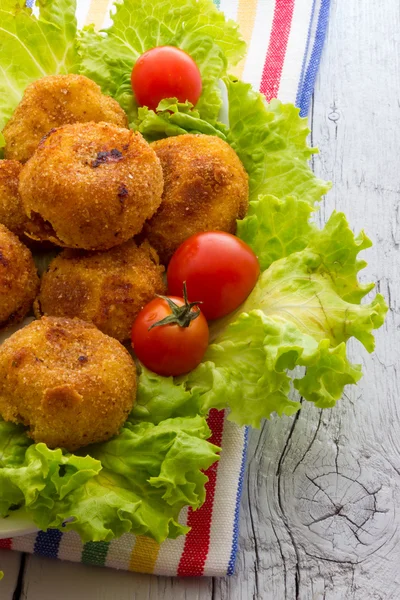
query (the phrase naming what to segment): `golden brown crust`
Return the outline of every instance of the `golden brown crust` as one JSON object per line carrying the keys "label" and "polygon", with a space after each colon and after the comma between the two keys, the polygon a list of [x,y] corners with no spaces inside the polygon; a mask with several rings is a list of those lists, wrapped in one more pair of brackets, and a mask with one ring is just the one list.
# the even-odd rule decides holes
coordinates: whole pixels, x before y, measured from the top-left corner
{"label": "golden brown crust", "polygon": [[236,220],[244,217],[248,207],[248,176],[234,150],[225,142],[218,137],[188,134],[164,139],[151,144],[161,162],[164,178],[164,188],[161,206],[152,219],[146,224],[143,232],[160,256],[160,260],[166,265],[173,253],[184,240],[198,232],[212,230],[220,230],[232,233],[236,233]]}
{"label": "golden brown crust", "polygon": [[163,178],[160,162],[155,153],[139,133],[104,123],[80,123],[61,127],[53,132],[42,141],[34,154],[21,171],[19,190],[27,215],[32,219],[34,227],[30,232],[35,239],[47,240],[62,246],[92,250],[104,250],[120,244],[140,232],[146,219],[150,218],[160,205],[163,186]]}
{"label": "golden brown crust", "polygon": [[0,348],[0,413],[5,420],[21,423],[29,427],[29,435],[37,442],[44,442],[51,448],[61,447],[71,451],[91,443],[105,441],[118,432],[131,410],[136,395],[136,370],[133,360],[125,348],[117,341],[103,334],[92,325],[76,319],[50,318],[45,317],[19,330],[4,342]]}
{"label": "golden brown crust", "polygon": [[167,291],[162,276],[164,268],[158,264],[158,258],[147,242],[139,247],[131,240],[106,252],[88,253],[75,250],[65,250],[51,262],[47,272],[42,277],[40,293],[35,303],[35,313],[39,318],[42,314],[69,317],[77,317],[94,323],[101,331],[121,341],[129,339],[133,322],[141,309],[157,294],[163,294]]}
{"label": "golden brown crust", "polygon": [[27,161],[33,154],[42,138],[52,129],[67,124],[92,121],[98,122],[103,121],[111,123],[121,127],[127,127],[128,123],[126,115],[118,103],[110,97],[103,95],[99,86],[93,81],[84,76],[72,74],[68,75],[57,75],[44,77],[34,82],[27,87],[21,101],[3,131],[6,142],[5,151],[5,157],[23,162]]}
{"label": "golden brown crust", "polygon": [[27,219],[18,191],[19,178],[20,172],[22,168],[22,164],[13,160],[0,160],[0,223],[7,227],[11,231],[20,237],[24,232]]}
{"label": "golden brown crust", "polygon": [[31,308],[34,299],[38,292],[39,286],[39,281],[31,253],[17,237],[17,236],[0,224],[0,329],[5,329],[22,320]]}

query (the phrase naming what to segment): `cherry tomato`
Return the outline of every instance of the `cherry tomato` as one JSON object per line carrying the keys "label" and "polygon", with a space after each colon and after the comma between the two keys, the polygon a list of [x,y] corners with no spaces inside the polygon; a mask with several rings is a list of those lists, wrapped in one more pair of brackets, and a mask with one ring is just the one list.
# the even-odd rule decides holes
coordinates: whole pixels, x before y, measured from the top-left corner
{"label": "cherry tomato", "polygon": [[139,57],[132,70],[131,79],[132,88],[138,104],[154,110],[162,99],[175,97],[181,102],[188,100],[195,106],[200,96],[202,88],[202,82],[200,72],[194,60],[184,51],[172,46],[161,46],[149,50]]}
{"label": "cherry tomato", "polygon": [[207,321],[198,307],[179,297],[157,297],[148,303],[137,316],[132,328],[132,345],[139,360],[149,369],[163,376],[177,376],[193,370],[201,361],[208,346],[209,334]]}
{"label": "cherry tomato", "polygon": [[240,239],[228,233],[215,231],[196,234],[187,239],[175,252],[169,264],[167,274],[169,294],[175,294],[182,289],[183,282],[186,282],[188,298],[202,302],[201,309],[207,319],[211,320],[225,316],[240,306],[250,293],[257,281],[260,271],[258,260],[251,248]]}

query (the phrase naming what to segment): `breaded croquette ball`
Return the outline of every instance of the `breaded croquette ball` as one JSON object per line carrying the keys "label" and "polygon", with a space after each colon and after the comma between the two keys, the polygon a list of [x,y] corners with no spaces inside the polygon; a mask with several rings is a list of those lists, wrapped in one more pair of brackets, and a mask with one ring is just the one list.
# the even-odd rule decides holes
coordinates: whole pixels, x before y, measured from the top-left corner
{"label": "breaded croquette ball", "polygon": [[23,319],[30,309],[39,289],[39,281],[35,265],[30,251],[16,236],[4,226],[0,224],[0,329],[7,328]]}
{"label": "breaded croquette ball", "polygon": [[51,262],[47,272],[42,277],[40,293],[35,304],[36,316],[47,315],[70,317],[78,317],[86,321],[92,322],[103,332],[122,341],[130,338],[132,325],[139,311],[157,294],[163,294],[167,291],[162,276],[164,268],[158,265],[158,258],[147,242],[138,247],[132,239],[122,245],[111,249],[105,252],[87,253],[77,250],[65,250]]}
{"label": "breaded croquette ball", "polygon": [[159,254],[161,262],[167,264],[172,255],[182,242],[195,233],[212,230],[220,230],[234,234],[236,230],[236,220],[245,217],[248,205],[248,176],[240,160],[232,148],[220,138],[212,136],[187,134],[160,140],[151,144],[161,162],[164,178],[164,188],[161,205],[155,216],[145,225],[144,234]]}
{"label": "breaded croquette ball", "polygon": [[40,144],[35,153],[22,169],[19,188],[25,211],[34,224],[30,232],[34,239],[47,240],[61,246],[91,250],[105,250],[124,242],[140,232],[146,219],[150,218],[160,206],[163,186],[163,177],[160,162],[154,151],[139,133],[104,123],[78,123],[61,127],[49,134]]}
{"label": "breaded croquette ball", "polygon": [[24,211],[22,203],[18,192],[19,176],[22,166],[19,162],[12,160],[0,160],[0,223],[7,227],[11,231],[20,237],[24,233],[27,217]]}
{"label": "breaded croquette ball", "polygon": [[92,325],[77,319],[44,317],[17,331],[0,346],[0,413],[4,420],[23,424],[29,428],[28,434],[36,442],[45,442],[50,449],[60,447],[72,451],[91,443],[102,442],[117,434],[131,410],[136,394],[136,371],[134,362],[126,349],[116,340],[105,335]]}
{"label": "breaded croquette ball", "polygon": [[128,121],[126,115],[118,102],[108,96],[103,95],[99,86],[93,81],[82,75],[68,74],[70,75],[57,75],[44,77],[33,82],[26,89],[23,97],[3,131],[6,142],[5,149],[5,157],[23,162],[25,162],[32,156],[40,141],[51,129],[78,122],[109,122],[121,127],[128,127]]}

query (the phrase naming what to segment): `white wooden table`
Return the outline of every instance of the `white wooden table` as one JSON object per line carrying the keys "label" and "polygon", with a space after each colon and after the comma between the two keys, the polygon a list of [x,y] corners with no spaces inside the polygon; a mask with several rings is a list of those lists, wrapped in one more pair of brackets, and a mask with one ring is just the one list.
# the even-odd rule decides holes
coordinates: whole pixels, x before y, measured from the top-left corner
{"label": "white wooden table", "polygon": [[294,418],[277,419],[252,432],[241,518],[240,550],[235,577],[228,578],[183,580],[135,574],[56,561],[1,551],[0,566],[7,576],[0,586],[0,600],[157,600],[285,600],[337,600],[400,599],[400,412],[398,371],[400,364],[400,14],[398,0],[333,0],[329,31],[313,102],[311,118],[313,144],[319,146],[321,153],[313,160],[316,173],[335,184],[319,214],[322,222],[334,208],[346,212],[355,231],[364,226],[376,245],[365,254],[370,266],[361,274],[364,280],[375,280],[392,307],[385,325],[378,333],[376,353],[370,356],[357,345],[353,346],[353,359],[363,363],[364,377],[358,386],[349,389],[335,409],[321,412],[307,403]]}

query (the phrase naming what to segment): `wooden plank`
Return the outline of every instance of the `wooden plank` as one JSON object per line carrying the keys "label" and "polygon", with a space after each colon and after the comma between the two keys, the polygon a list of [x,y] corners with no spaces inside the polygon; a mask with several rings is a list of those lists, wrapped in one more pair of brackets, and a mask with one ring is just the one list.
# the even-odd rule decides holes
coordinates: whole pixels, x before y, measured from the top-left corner
{"label": "wooden plank", "polygon": [[151,576],[138,574],[99,567],[94,567],[35,556],[28,556],[26,564],[26,572],[21,600],[81,600],[161,600],[165,599],[184,600],[212,600],[212,580],[208,578],[199,578],[183,579]]}
{"label": "wooden plank", "polygon": [[0,571],[4,571],[4,577],[0,582],[0,596],[1,600],[13,600],[13,594],[17,587],[22,554],[17,552],[12,552],[8,550],[0,550]]}

